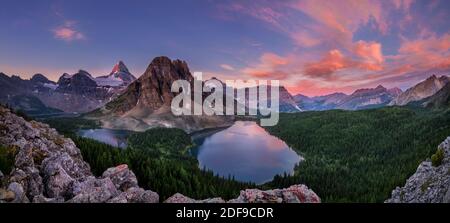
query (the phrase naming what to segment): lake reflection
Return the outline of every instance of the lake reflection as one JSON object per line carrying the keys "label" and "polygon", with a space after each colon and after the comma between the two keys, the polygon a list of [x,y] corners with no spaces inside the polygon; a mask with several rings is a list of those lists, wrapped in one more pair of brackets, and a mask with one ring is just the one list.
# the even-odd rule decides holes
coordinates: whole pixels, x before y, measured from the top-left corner
{"label": "lake reflection", "polygon": [[102,129],[84,129],[78,131],[78,135],[82,137],[84,137],[96,140],[110,145],[113,146],[121,148],[126,148],[127,144],[127,136],[134,132],[124,130]]}
{"label": "lake reflection", "polygon": [[296,164],[298,164],[302,158],[294,151],[287,146],[285,142],[271,135],[254,122],[243,121],[239,121],[229,128],[205,137],[194,139],[198,146],[190,152],[196,156],[199,161],[200,168],[211,169],[214,173],[225,177],[234,176],[236,180],[253,182],[260,184],[271,181],[276,174],[281,174],[286,173],[291,174]]}

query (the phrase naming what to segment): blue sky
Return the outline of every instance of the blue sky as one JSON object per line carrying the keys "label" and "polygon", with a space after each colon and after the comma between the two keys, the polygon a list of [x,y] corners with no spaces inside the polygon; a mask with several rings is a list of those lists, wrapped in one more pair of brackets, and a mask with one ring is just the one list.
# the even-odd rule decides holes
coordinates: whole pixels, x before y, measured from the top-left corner
{"label": "blue sky", "polygon": [[175,1],[103,0],[89,1],[85,0],[69,1],[58,0],[24,1],[0,0],[0,70],[10,75],[15,74],[27,79],[35,73],[42,73],[55,80],[64,72],[73,73],[83,68],[95,76],[107,74],[118,60],[123,60],[134,75],[140,76],[153,58],[162,55],[187,61],[192,71],[202,71],[208,76],[216,76],[223,79],[280,79],[292,93],[303,93],[309,95],[317,95],[340,91],[349,93],[360,87],[376,87],[379,83],[389,87],[397,86],[404,88],[432,74],[448,74],[450,66],[450,48],[449,1],[417,1],[405,0],[367,1],[363,0],[329,1],[299,0],[277,1],[214,1],[210,0]]}

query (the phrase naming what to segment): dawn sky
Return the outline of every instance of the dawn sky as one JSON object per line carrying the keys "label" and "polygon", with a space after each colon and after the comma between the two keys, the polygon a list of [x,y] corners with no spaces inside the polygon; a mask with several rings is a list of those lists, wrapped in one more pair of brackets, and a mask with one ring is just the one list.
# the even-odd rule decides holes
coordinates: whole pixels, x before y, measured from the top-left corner
{"label": "dawn sky", "polygon": [[31,1],[27,0],[0,0],[0,72],[19,75],[23,78],[29,78],[35,73],[42,73],[56,81],[63,72],[72,73],[83,68],[95,76],[108,74],[117,60],[123,60],[133,74],[140,77],[153,57],[163,55],[188,61],[191,71],[202,71],[209,77],[215,76],[221,79],[280,79],[292,94],[301,93],[309,96],[326,94],[338,91],[348,93],[362,87],[375,87],[379,84],[389,87],[397,86],[404,89],[431,75],[450,74],[450,0],[378,0],[374,1],[356,0],[331,0],[322,2],[317,0],[253,1],[171,0],[167,1],[83,0],[72,1],[54,0]]}

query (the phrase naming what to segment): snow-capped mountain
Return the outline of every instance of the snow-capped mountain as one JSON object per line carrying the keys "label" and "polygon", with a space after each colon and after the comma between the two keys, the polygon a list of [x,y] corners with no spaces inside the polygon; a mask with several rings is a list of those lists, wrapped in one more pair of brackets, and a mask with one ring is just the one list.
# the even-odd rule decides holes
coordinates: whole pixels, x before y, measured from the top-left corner
{"label": "snow-capped mountain", "polygon": [[119,61],[114,67],[112,71],[109,75],[99,77],[95,77],[85,70],[81,70],[73,74],[63,73],[56,83],[50,80],[42,74],[35,74],[30,80],[22,79],[18,76],[8,76],[2,73],[0,75],[0,92],[3,92],[0,98],[0,102],[7,104],[16,105],[23,104],[26,102],[33,101],[32,105],[42,104],[50,108],[54,108],[69,113],[81,113],[90,111],[102,106],[106,103],[112,100],[132,82],[136,79],[129,71],[123,62]]}
{"label": "snow-capped mountain", "polygon": [[136,77],[131,74],[125,64],[121,61],[119,61],[113,68],[110,74],[108,75],[103,76],[95,78],[97,85],[102,86],[113,86],[111,87],[127,86],[131,83],[136,80]]}

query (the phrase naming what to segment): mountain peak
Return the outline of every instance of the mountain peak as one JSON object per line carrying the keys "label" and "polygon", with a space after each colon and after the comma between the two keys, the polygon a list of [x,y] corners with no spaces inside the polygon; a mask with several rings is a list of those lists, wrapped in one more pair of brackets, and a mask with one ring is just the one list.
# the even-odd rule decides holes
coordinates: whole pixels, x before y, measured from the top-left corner
{"label": "mountain peak", "polygon": [[448,81],[448,79],[444,78],[443,79],[444,75],[439,78],[434,74],[433,74],[423,81],[408,89],[397,97],[390,105],[405,105],[409,103],[414,101],[418,101],[431,96],[433,95],[441,89]]}
{"label": "mountain peak", "polygon": [[121,72],[128,73],[130,73],[128,69],[124,63],[124,62],[120,60],[113,68],[110,74],[113,74]]}
{"label": "mountain peak", "polygon": [[92,77],[92,75],[88,72],[84,70],[80,69],[78,72],[78,74],[81,74],[86,75],[90,77]]}
{"label": "mountain peak", "polygon": [[33,82],[47,83],[50,82],[47,77],[46,77],[43,75],[39,73],[35,74],[34,74],[30,80]]}
{"label": "mountain peak", "polygon": [[389,89],[388,88],[388,92],[393,96],[396,97],[400,95],[403,91],[399,88],[398,87],[394,87]]}
{"label": "mountain peak", "polygon": [[379,85],[375,88],[363,88],[355,90],[352,95],[366,94],[370,94],[376,92],[382,91],[386,91],[387,90],[384,86],[380,85]]}
{"label": "mountain peak", "polygon": [[152,76],[158,79],[165,79],[170,80],[170,84],[175,80],[182,79],[190,81],[194,80],[189,70],[189,68],[186,62],[178,59],[172,61],[171,59],[165,56],[158,56],[160,57],[155,57],[149,65],[144,73],[141,77]]}
{"label": "mountain peak", "polygon": [[436,75],[434,74],[430,76],[426,79],[426,81],[430,80],[434,80],[438,79]]}
{"label": "mountain peak", "polygon": [[150,64],[151,65],[165,65],[170,64],[172,63],[171,59],[165,56],[158,56],[160,57],[155,57]]}

